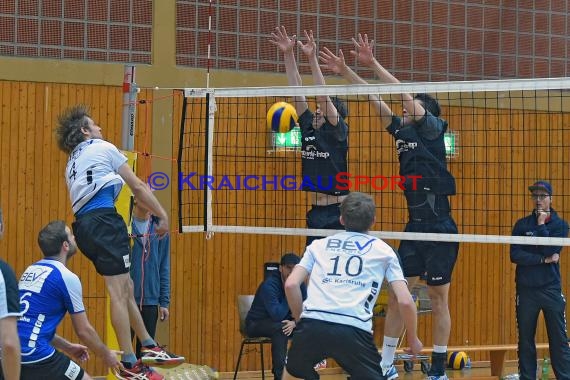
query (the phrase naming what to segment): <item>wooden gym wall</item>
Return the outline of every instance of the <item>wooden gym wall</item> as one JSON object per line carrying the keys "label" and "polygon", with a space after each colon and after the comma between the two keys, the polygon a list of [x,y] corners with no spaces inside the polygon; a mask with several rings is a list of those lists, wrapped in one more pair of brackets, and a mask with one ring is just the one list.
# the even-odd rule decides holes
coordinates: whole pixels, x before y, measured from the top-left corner
{"label": "wooden gym wall", "polygon": [[[450,127],[459,134],[459,156],[450,160],[450,169],[457,178],[459,195],[452,197],[453,213],[462,233],[510,235],[513,223],[531,210],[527,187],[534,178],[549,178],[557,187],[553,205],[563,216],[570,215],[570,203],[565,195],[570,189],[564,175],[570,167],[564,159],[569,152],[566,144],[570,119],[568,114],[540,112],[532,116],[524,115],[515,103],[511,109],[478,108],[476,104],[471,107],[444,106],[442,114],[447,115]],[[263,262],[278,260],[281,254],[288,251],[302,253],[305,238],[224,234],[218,233],[208,240],[199,234],[185,234],[176,239],[173,248],[184,263],[185,271],[174,270],[175,292],[182,291],[185,306],[178,304],[185,312],[174,312],[176,320],[174,329],[181,329],[172,336],[175,346],[182,346],[187,336],[193,337],[190,348],[190,357],[200,357],[199,362],[216,364],[222,371],[230,371],[235,362],[240,340],[236,302],[237,295],[254,293],[263,275]],[[465,345],[517,343],[514,308],[514,265],[510,263],[509,245],[462,243],[449,296],[452,322],[450,345]],[[355,155],[376,163],[375,173],[398,173],[392,137],[381,130],[378,145],[369,145]],[[403,207],[404,197],[396,191],[376,196],[378,209],[377,216],[384,224],[405,223],[406,217]],[[361,150],[359,131],[372,131],[367,118],[352,116],[350,126],[349,172],[369,174],[370,166],[354,160],[355,149]],[[544,130],[544,126],[553,126],[549,134],[551,164],[545,167],[540,156],[544,140],[533,146],[538,129]],[[419,316],[419,335],[427,346],[432,344],[431,328],[432,322],[431,313]],[[258,148],[232,137],[230,144],[241,149],[235,157],[260,157]],[[237,116],[234,123],[216,123],[216,132],[225,137],[222,125],[229,125],[232,130],[248,130]],[[227,173],[233,163],[230,158],[214,163],[214,173]],[[239,164],[234,173],[255,173],[256,161]],[[257,355],[253,354],[243,364],[242,370],[259,369]],[[379,318],[375,323],[376,339],[381,342],[383,319]],[[362,104],[355,110],[350,109],[352,115],[366,115],[368,105]],[[537,334],[537,342],[547,342],[542,321]],[[473,360],[488,360],[487,353],[473,353]],[[500,149],[501,141],[511,141],[515,148]],[[568,260],[561,260],[561,272],[566,274],[569,267]],[[296,204],[302,204],[303,192],[295,192]],[[290,219],[302,220],[304,215],[287,215]],[[258,219],[266,217],[265,210],[259,209]],[[568,279],[564,278],[563,289],[567,293]],[[553,111],[557,107],[537,105]],[[217,156],[224,150],[223,145],[216,150]],[[198,106],[188,112],[200,112]],[[516,353],[509,353],[511,359],[516,358]],[[220,347],[228,347],[224,354]]]}
{"label": "wooden gym wall", "polygon": [[[6,222],[6,235],[0,246],[0,255],[12,265],[19,276],[29,264],[42,257],[36,242],[38,230],[49,221],[55,219],[73,220],[63,175],[66,156],[57,149],[53,134],[57,114],[65,107],[79,103],[91,104],[92,115],[102,128],[105,138],[119,146],[122,99],[121,87],[0,81],[1,110],[0,123],[1,184],[0,194]],[[221,371],[232,371],[240,343],[236,302],[237,295],[254,293],[263,275],[263,262],[277,260],[284,251],[301,252],[305,238],[230,234],[216,234],[209,241],[202,233],[182,234],[172,234],[172,299],[170,328],[168,332],[169,349],[186,356],[189,362],[207,364]],[[450,306],[453,326],[450,345],[517,342],[514,313],[514,266],[509,262],[508,246],[489,244],[462,244],[451,290]],[[469,196],[457,196],[452,201],[464,211],[455,211],[455,218],[461,226],[463,217],[472,221],[475,213],[486,217],[485,225],[494,226],[520,218],[528,209],[526,183],[520,183],[523,197],[506,199],[494,195],[501,193],[499,181],[481,181]],[[102,337],[105,330],[105,292],[102,280],[82,254],[71,260],[71,269],[79,275],[83,283],[86,308],[91,321]],[[138,98],[151,100],[137,109],[137,134],[135,150],[141,152],[150,150],[148,137],[152,117],[152,91],[143,90]],[[487,155],[489,163],[501,160],[502,152],[489,152],[481,142],[469,141],[469,132],[481,121],[474,117],[472,125],[450,119],[450,125],[462,125],[462,156]],[[462,174],[478,178],[497,177],[492,165],[473,167],[452,159],[450,166],[461,186]],[[179,118],[182,98],[179,92],[173,92],[173,126],[172,157],[177,157]],[[426,344],[431,344],[431,313],[419,317],[420,335]],[[562,188],[555,188],[559,195],[570,191],[561,180],[568,167],[560,161],[560,167],[552,167],[550,179],[564,184]],[[515,165],[507,170],[513,177],[524,178],[527,171],[541,173],[539,167]],[[259,370],[257,355],[249,354],[243,363],[242,370]],[[104,370],[99,359],[95,358],[86,366],[89,373],[102,374]],[[379,173],[395,172],[392,156],[383,163],[379,157]],[[59,332],[68,339],[75,340],[68,317]],[[563,216],[570,215],[570,206],[558,197],[556,207]],[[537,119],[525,122],[525,129],[546,122],[547,115],[538,115]],[[519,212],[507,216],[498,211],[506,203]],[[499,233],[483,226],[464,233]],[[175,201],[170,211],[173,216],[171,226],[176,231],[177,207]],[[496,147],[500,134],[489,134],[488,144]],[[381,339],[383,318],[376,321],[376,338]],[[139,170],[148,172],[150,165],[140,157]],[[569,273],[568,261],[562,259],[560,272]],[[548,341],[542,326],[536,341]],[[389,217],[388,221],[398,218],[405,220],[404,214]],[[176,199],[175,186],[171,186],[171,199]],[[389,201],[401,202],[401,196],[397,194]],[[358,132],[359,125],[355,122],[352,134]],[[570,120],[566,117],[560,123],[568,125]],[[386,145],[391,144],[390,137],[385,135]],[[176,163],[172,161],[172,171],[177,172]],[[564,278],[564,287],[566,294],[568,279]],[[485,359],[484,353],[474,359]],[[559,154],[568,153],[565,147]],[[388,218],[385,212],[379,218]],[[561,134],[557,139],[566,141]]]}
{"label": "wooden gym wall", "polygon": [[[92,86],[46,83],[0,81],[0,177],[0,203],[3,209],[6,228],[4,238],[0,243],[0,256],[14,268],[17,276],[21,275],[27,266],[43,257],[37,243],[38,231],[51,220],[63,219],[69,226],[73,220],[64,174],[67,156],[57,148],[54,133],[58,113],[67,107],[78,104],[89,104],[92,116],[100,125],[105,138],[120,146],[121,136],[121,122],[123,105],[122,88],[118,86]],[[102,277],[97,275],[91,263],[80,254],[70,261],[70,269],[76,273],[82,281],[84,300],[88,317],[100,336],[104,339],[106,322],[105,291]],[[134,149],[141,149],[149,140],[142,137],[152,115],[152,109],[138,106],[137,119],[137,136]],[[93,355],[86,368],[90,374],[104,374],[102,362]],[[68,316],[59,331],[66,338],[77,342]],[[152,91],[140,91],[141,99],[152,95]],[[140,162],[143,167],[147,164],[143,158]]]}
{"label": "wooden gym wall", "polygon": [[[38,230],[49,221],[55,219],[73,220],[63,175],[66,156],[57,149],[53,134],[57,114],[65,107],[79,103],[91,104],[92,115],[102,128],[105,138],[119,146],[122,99],[121,87],[0,81],[0,153],[1,157],[0,174],[3,180],[0,186],[0,195],[6,222],[6,235],[0,246],[0,256],[8,261],[20,276],[26,266],[42,257],[36,242]],[[202,233],[182,234],[172,234],[172,299],[170,328],[168,332],[169,349],[186,356],[189,362],[207,364],[221,371],[232,371],[240,343],[236,305],[236,295],[254,293],[263,275],[263,262],[277,260],[284,251],[301,252],[305,238],[230,234],[217,234],[208,241]],[[451,290],[450,306],[453,326],[450,345],[516,343],[516,330],[514,314],[514,266],[509,262],[508,246],[491,244],[462,244]],[[456,196],[452,202],[463,210],[454,212],[460,226],[463,218],[471,220],[479,213],[484,219],[481,226],[463,233],[499,233],[490,227],[516,220],[528,211],[526,183],[520,183],[522,197],[501,197],[500,181],[482,181],[467,195]],[[486,155],[489,166],[470,166],[458,160],[450,163],[451,170],[457,176],[460,188],[463,175],[476,178],[499,177],[493,170],[504,170],[514,177],[523,178],[530,172],[540,176],[541,168],[530,165],[499,169],[490,164],[501,161],[502,152],[489,152],[481,141],[469,141],[469,133],[481,120],[473,117],[472,124],[450,119],[450,125],[461,125],[462,156]],[[102,280],[82,255],[76,255],[69,267],[81,277],[88,316],[102,337],[105,330],[105,292]],[[153,91],[143,90],[138,98],[150,100],[146,105],[139,105],[137,111],[137,134],[135,150],[141,152],[149,150],[147,135],[151,129]],[[172,157],[177,157],[179,119],[182,98],[180,92],[173,92],[173,124]],[[562,180],[569,167],[560,160],[558,166],[550,168],[550,180],[564,184],[556,188],[557,194],[568,194],[567,182]],[[420,315],[420,335],[426,344],[431,344],[431,314]],[[243,363],[242,370],[259,370],[257,355],[249,354]],[[379,156],[379,173],[395,172],[392,156],[384,163]],[[95,358],[86,366],[89,373],[102,374],[104,370],[99,359]],[[556,207],[563,216],[570,215],[570,205],[561,197],[555,200]],[[548,122],[548,115],[541,114],[534,120],[524,121],[525,129]],[[76,341],[67,318],[60,331],[63,336]],[[501,134],[489,133],[487,143],[495,147]],[[176,231],[177,207],[175,201],[170,211],[173,216],[171,226]],[[499,211],[504,204],[521,212],[505,215]],[[380,339],[383,326],[383,318],[376,321],[376,337]],[[536,341],[547,342],[544,328],[540,327]],[[567,260],[561,259],[561,273],[568,273],[570,268]],[[139,170],[148,172],[150,165],[140,157]],[[568,126],[569,121],[567,116],[557,122]],[[402,202],[401,196],[397,194],[389,201]],[[171,199],[176,199],[175,186],[171,186]],[[563,281],[565,293],[569,290],[566,276]],[[362,127],[354,123],[353,135]],[[389,217],[394,218],[406,219],[404,214]],[[390,136],[382,137],[391,146]],[[563,147],[559,154],[567,154],[567,148]],[[176,162],[172,161],[172,171],[176,172]],[[555,139],[568,141],[562,134]],[[389,218],[384,212],[378,218]],[[484,353],[474,359],[485,359]]]}

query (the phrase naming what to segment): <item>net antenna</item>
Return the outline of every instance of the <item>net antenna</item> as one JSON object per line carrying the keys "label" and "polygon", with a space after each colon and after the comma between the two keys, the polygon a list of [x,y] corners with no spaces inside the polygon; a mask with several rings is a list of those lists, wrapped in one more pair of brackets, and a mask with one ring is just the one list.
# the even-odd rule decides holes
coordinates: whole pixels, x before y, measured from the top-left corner
{"label": "net antenna", "polygon": [[208,30],[207,53],[207,57],[206,80],[206,88],[210,88],[210,78],[211,58],[211,45],[213,36],[212,29],[212,18],[214,10],[213,4],[213,0],[209,0],[208,19]]}
{"label": "net antenna", "polygon": [[[567,159],[570,154],[570,132],[566,126],[570,125],[570,77],[508,80],[388,84],[186,89],[180,135],[179,178],[179,220],[182,232],[214,232],[283,235],[331,235],[337,231],[306,229],[306,213],[311,207],[311,197],[301,189],[301,152],[290,150],[279,151],[271,148],[271,133],[266,124],[267,109],[278,101],[293,102],[294,96],[306,96],[310,109],[315,110],[317,95],[337,96],[348,104],[349,146],[348,160],[351,179],[350,190],[373,194],[377,205],[377,223],[372,234],[384,239],[546,245],[570,245],[570,239],[510,236],[514,222],[529,213],[532,207],[527,186],[547,175],[556,191],[553,206],[558,209],[570,208],[570,183],[567,177]],[[398,177],[399,165],[393,137],[385,131],[367,95],[379,95],[397,113],[401,111],[400,93],[428,93],[437,97],[454,138],[453,148],[460,150],[462,154],[448,155],[447,165],[457,182],[457,194],[451,197],[452,213],[461,233],[456,235],[402,232],[408,219],[405,197],[393,179]]]}

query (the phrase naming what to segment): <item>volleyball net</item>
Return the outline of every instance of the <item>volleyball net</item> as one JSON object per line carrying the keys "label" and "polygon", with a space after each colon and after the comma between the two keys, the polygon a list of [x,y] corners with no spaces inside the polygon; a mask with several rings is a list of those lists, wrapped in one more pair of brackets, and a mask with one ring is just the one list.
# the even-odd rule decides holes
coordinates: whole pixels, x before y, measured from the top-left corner
{"label": "volleyball net", "polygon": [[[179,221],[181,232],[229,232],[288,235],[329,235],[335,231],[306,229],[306,213],[313,203],[310,193],[300,190],[304,180],[301,169],[301,133],[297,127],[287,133],[274,133],[267,125],[267,110],[276,102],[293,102],[293,96],[305,96],[310,110],[315,110],[317,95],[336,96],[348,105],[348,181],[343,182],[348,190],[369,193],[376,199],[377,221],[371,233],[385,239],[479,242],[528,243],[528,237],[510,237],[514,221],[530,213],[534,207],[527,187],[539,179],[550,181],[554,190],[552,207],[570,218],[570,183],[568,179],[570,151],[570,78],[547,78],[549,79],[426,83],[247,88],[185,89],[178,161]],[[456,180],[457,194],[450,197],[452,213],[460,231],[459,235],[402,233],[408,218],[406,203],[399,181],[399,163],[394,139],[386,130],[367,95],[379,95],[397,115],[402,113],[401,93],[427,93],[437,98],[442,109],[441,116],[449,125],[445,138],[448,168]],[[568,245],[566,238],[533,238],[533,244]]]}

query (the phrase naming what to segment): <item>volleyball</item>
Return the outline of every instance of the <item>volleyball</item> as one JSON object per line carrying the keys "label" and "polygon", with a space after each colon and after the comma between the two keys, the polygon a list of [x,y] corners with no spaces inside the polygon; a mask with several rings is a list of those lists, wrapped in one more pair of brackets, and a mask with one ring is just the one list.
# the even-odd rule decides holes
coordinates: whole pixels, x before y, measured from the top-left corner
{"label": "volleyball", "polygon": [[463,369],[467,363],[469,359],[468,355],[465,352],[461,351],[453,351],[448,354],[448,367],[454,369]]}
{"label": "volleyball", "polygon": [[272,105],[269,109],[267,113],[267,125],[273,132],[282,133],[286,133],[295,127],[298,118],[295,107],[290,104],[286,102],[279,102]]}

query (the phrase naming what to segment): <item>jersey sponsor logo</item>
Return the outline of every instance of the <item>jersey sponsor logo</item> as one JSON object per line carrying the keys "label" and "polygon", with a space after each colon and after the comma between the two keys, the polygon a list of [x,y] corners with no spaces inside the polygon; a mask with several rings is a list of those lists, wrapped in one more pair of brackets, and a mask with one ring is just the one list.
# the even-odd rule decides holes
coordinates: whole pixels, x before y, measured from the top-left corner
{"label": "jersey sponsor logo", "polygon": [[368,236],[360,234],[349,236],[345,239],[329,238],[327,241],[326,249],[330,251],[337,252],[342,252],[350,254],[365,254],[371,250],[373,241],[377,238],[371,238]]}
{"label": "jersey sponsor logo", "polygon": [[28,291],[36,293],[40,293],[47,278],[53,270],[53,268],[45,266],[37,265],[30,265],[22,275],[19,282],[19,289],[22,291]]}
{"label": "jersey sponsor logo", "polygon": [[74,362],[70,360],[69,366],[65,372],[65,375],[68,379],[73,380],[77,379],[78,376],[81,370],[81,368]]}
{"label": "jersey sponsor logo", "polygon": [[400,153],[405,152],[416,149],[418,144],[417,142],[405,142],[407,141],[401,139],[397,139],[395,142],[398,154],[402,154]]}
{"label": "jersey sponsor logo", "polygon": [[307,145],[304,150],[301,151],[301,153],[302,159],[306,159],[313,160],[318,158],[327,159],[331,156],[329,152],[322,152],[317,149],[314,145]]}

